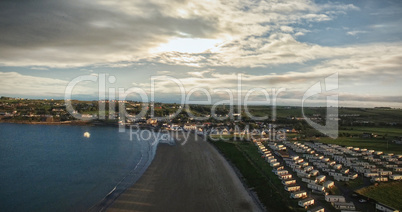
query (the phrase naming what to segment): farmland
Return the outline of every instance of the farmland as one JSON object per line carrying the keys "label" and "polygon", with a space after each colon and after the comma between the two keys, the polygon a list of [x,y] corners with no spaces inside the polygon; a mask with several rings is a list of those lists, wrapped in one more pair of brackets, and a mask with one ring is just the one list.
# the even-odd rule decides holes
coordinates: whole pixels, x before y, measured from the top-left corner
{"label": "farmland", "polygon": [[400,180],[399,182],[385,183],[383,183],[379,185],[375,185],[364,188],[357,190],[357,193],[368,197],[377,201],[385,204],[400,210],[402,210],[402,183]]}

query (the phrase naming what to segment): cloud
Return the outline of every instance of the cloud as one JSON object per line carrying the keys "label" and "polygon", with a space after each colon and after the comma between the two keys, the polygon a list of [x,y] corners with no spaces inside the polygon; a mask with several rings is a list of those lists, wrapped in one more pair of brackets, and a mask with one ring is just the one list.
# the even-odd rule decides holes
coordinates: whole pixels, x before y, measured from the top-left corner
{"label": "cloud", "polygon": [[[284,72],[267,73],[262,75],[258,74],[243,73],[241,77],[243,95],[250,89],[257,88],[263,88],[269,90],[272,88],[286,88],[287,92],[293,95],[284,96],[285,99],[292,99],[294,103],[300,101],[305,91],[314,84],[335,73],[339,73],[339,91],[341,94],[340,98],[344,106],[348,105],[347,101],[366,101],[373,105],[380,105],[386,102],[397,106],[399,99],[399,92],[402,88],[401,84],[399,83],[402,79],[400,72],[402,65],[401,43],[391,44],[384,43],[380,44],[360,45],[338,48],[332,48],[331,57],[312,65],[299,70]],[[227,88],[236,92],[238,85],[239,75],[232,73],[199,71],[195,72],[189,72],[189,76],[176,75],[184,87],[186,91],[199,87],[203,87],[211,92],[215,89],[222,88]],[[157,83],[157,91],[166,94],[172,94],[177,93],[178,89],[176,84],[161,81]],[[323,51],[321,57],[328,56],[327,51]],[[318,56],[321,51],[317,51]],[[358,106],[357,102],[354,106]]]}
{"label": "cloud", "polygon": [[[290,46],[299,44],[292,39],[294,34],[299,35],[306,32],[295,29],[289,25],[312,23],[333,20],[335,14],[345,11],[357,9],[352,5],[334,4],[318,4],[308,0],[280,1],[272,2],[258,1],[191,1],[187,0],[173,1],[139,1],[123,0],[118,2],[109,0],[87,1],[53,1],[42,0],[38,1],[10,1],[2,4],[3,9],[0,15],[0,26],[2,30],[2,35],[0,39],[0,65],[11,66],[76,67],[94,65],[108,65],[112,67],[120,67],[129,66],[131,62],[152,60],[156,58],[162,62],[177,64],[181,63],[190,66],[200,66],[197,61],[210,59],[199,55],[187,56],[173,52],[161,53],[157,56],[152,50],[175,39],[188,38],[203,40],[222,40],[223,44],[219,47],[210,50],[218,52],[217,56],[212,53],[211,59],[214,65],[227,65],[230,61],[226,60],[222,55],[238,51],[247,53],[238,55],[246,57],[236,66],[259,66],[258,59],[272,59],[274,64],[278,63],[280,55],[266,55],[263,47],[269,47],[271,42],[280,44],[288,42]],[[294,59],[289,61],[305,61],[309,57],[302,57],[298,59],[299,55],[294,55]],[[253,43],[258,39],[262,40],[256,48],[252,48]],[[248,55],[252,49],[256,50],[254,56]],[[290,35],[278,33],[281,31]],[[327,15],[328,11],[335,12]],[[272,53],[278,49],[271,49]]]}
{"label": "cloud", "polygon": [[[384,13],[386,17],[398,17],[391,21],[382,21],[381,16],[374,22],[367,23],[367,20],[357,19],[356,23],[362,24],[359,30],[342,21],[354,15],[367,12],[367,8],[346,3],[336,3],[308,0],[242,1],[238,0],[230,1],[226,0],[210,1],[175,0],[164,1],[154,0],[144,1],[134,0],[52,1],[48,0],[28,1],[4,1],[0,14],[0,25],[2,32],[0,39],[0,66],[8,66],[5,70],[20,70],[14,67],[29,67],[34,75],[46,69],[64,68],[62,76],[68,78],[77,73],[73,70],[93,70],[93,73],[104,72],[118,76],[125,75],[121,86],[135,86],[149,88],[146,77],[153,74],[175,76],[181,80],[187,91],[196,87],[203,86],[210,90],[223,87],[235,89],[237,85],[237,76],[234,72],[242,73],[243,88],[248,89],[256,87],[285,87],[294,94],[287,97],[296,101],[305,89],[332,73],[339,73],[341,92],[364,96],[365,92],[376,97],[385,92],[384,96],[397,96],[397,92],[402,88],[398,83],[401,79],[402,44],[395,30],[401,23],[396,8],[391,16]],[[18,94],[28,91],[37,94],[63,93],[67,80],[54,79],[47,77],[37,77],[11,72],[2,72],[1,86],[2,92]],[[375,36],[371,32],[377,32],[377,37],[358,44],[344,43],[340,45],[325,46],[316,41],[333,32],[339,32],[339,44],[345,39],[356,41],[352,36],[358,36],[364,33],[369,37]],[[167,81],[158,83],[158,89],[166,98],[178,94],[174,83]],[[90,86],[83,83],[77,91],[90,95],[97,92]],[[128,81],[128,76],[134,74],[137,84]],[[391,31],[395,33],[388,37],[378,36],[379,31],[385,35]],[[329,26],[334,27],[330,30],[322,30]],[[128,71],[136,68],[135,73]],[[19,81],[28,84],[23,86]]]}
{"label": "cloud", "polygon": [[351,31],[347,32],[348,35],[355,36],[359,34],[369,33],[367,32],[369,31],[361,31],[357,30],[355,31]]}
{"label": "cloud", "polygon": [[50,69],[46,67],[30,67],[30,69],[35,70],[39,70],[46,71]]}
{"label": "cloud", "polygon": [[157,71],[157,75],[169,75],[173,73],[169,71]]}
{"label": "cloud", "polygon": [[[65,80],[56,79],[47,77],[40,77],[25,75],[19,73],[13,72],[0,72],[0,89],[3,95],[9,95],[13,96],[22,95],[39,96],[64,97],[64,93],[69,81]],[[97,91],[95,86],[85,82],[83,82],[74,87],[74,95],[81,95],[83,94],[96,96]]]}

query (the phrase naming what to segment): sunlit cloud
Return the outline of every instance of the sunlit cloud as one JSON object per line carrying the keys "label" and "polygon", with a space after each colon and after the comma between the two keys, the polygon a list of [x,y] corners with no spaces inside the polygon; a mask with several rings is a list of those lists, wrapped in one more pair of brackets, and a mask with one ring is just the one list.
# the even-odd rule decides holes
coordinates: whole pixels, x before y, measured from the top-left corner
{"label": "sunlit cloud", "polygon": [[[56,79],[48,77],[38,77],[34,76],[24,75],[14,72],[0,72],[0,89],[3,95],[20,95],[25,96],[28,94],[32,96],[47,96],[54,97],[63,98],[66,87],[70,81],[64,80]],[[74,95],[88,95],[95,96],[97,92],[96,84],[89,84],[85,82],[77,85],[74,89]]]}
{"label": "sunlit cloud", "polygon": [[211,39],[191,38],[174,38],[170,40],[169,39],[168,43],[162,44],[158,47],[150,51],[154,53],[165,52],[172,52],[191,53],[200,53],[204,52],[209,49],[216,47],[216,46],[223,41],[219,40]]}
{"label": "sunlit cloud", "polygon": [[[402,8],[396,3],[383,2],[378,10],[363,2],[339,2],[302,0],[278,1],[228,1],[224,0],[212,1],[160,1],[156,0],[144,1],[131,0],[57,1],[51,3],[40,0],[32,2],[9,1],[2,4],[5,13],[0,13],[0,25],[2,29],[0,40],[0,71],[2,75],[2,93],[14,95],[31,92],[35,95],[57,93],[62,97],[63,87],[77,75],[103,73],[119,76],[116,86],[125,87],[137,86],[149,91],[149,78],[153,75],[167,75],[179,78],[187,90],[200,86],[212,89],[221,87],[234,88],[237,82],[237,73],[242,73],[244,88],[271,86],[284,87],[295,93],[290,99],[295,102],[299,93],[318,80],[333,73],[339,73],[341,90],[351,96],[348,101],[354,96],[360,95],[368,98],[356,98],[363,101],[395,99],[401,89],[400,80],[402,43],[398,27],[401,23],[399,12]],[[158,92],[173,98],[178,92],[168,83],[160,82]],[[76,92],[89,95],[96,91],[84,84]],[[37,86],[14,86],[19,80],[36,82]],[[336,44],[327,41],[327,36],[334,40]]]}

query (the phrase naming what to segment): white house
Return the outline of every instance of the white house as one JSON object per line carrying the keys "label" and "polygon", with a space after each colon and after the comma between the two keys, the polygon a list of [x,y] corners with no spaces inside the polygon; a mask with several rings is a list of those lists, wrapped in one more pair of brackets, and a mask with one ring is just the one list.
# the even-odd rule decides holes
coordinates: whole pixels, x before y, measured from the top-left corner
{"label": "white house", "polygon": [[271,160],[270,158],[268,162],[271,163],[277,162],[277,159],[273,158]]}
{"label": "white house", "polygon": [[312,170],[310,173],[311,176],[317,176],[319,173],[319,171],[317,170]]}
{"label": "white house", "polygon": [[393,208],[388,206],[381,203],[378,203],[377,201],[376,205],[376,209],[380,211],[387,212],[399,212],[399,210]]}
{"label": "white house", "polygon": [[334,168],[339,170],[340,168],[341,170],[342,166],[341,164],[337,164],[333,166]]}
{"label": "white house", "polygon": [[290,198],[296,199],[301,198],[307,197],[307,192],[305,191],[299,191],[291,193]]}
{"label": "white house", "polygon": [[292,179],[293,180],[288,180],[282,181],[282,184],[287,185],[291,185],[296,184],[296,180]]}
{"label": "white house", "polygon": [[313,208],[308,210],[307,212],[325,212],[325,211],[324,207],[320,206],[316,207]]}
{"label": "white house", "polygon": [[349,176],[334,176],[334,180],[339,181],[349,181],[350,180]]}
{"label": "white house", "polygon": [[402,180],[402,175],[393,175],[389,176],[390,179],[393,180]]}
{"label": "white house", "polygon": [[379,173],[364,173],[364,176],[367,177],[378,177],[379,175]]}
{"label": "white house", "polygon": [[303,172],[297,172],[297,176],[303,178],[309,178],[312,176],[310,174]]}
{"label": "white house", "polygon": [[302,178],[302,182],[310,183],[314,183],[313,184],[317,182],[318,181],[306,178]]}
{"label": "white house", "polygon": [[290,186],[285,186],[285,190],[289,192],[299,191],[300,190],[300,186],[298,185],[288,185]]}
{"label": "white house", "polygon": [[323,186],[326,188],[330,189],[331,188],[335,186],[333,181],[328,181],[324,182]]}
{"label": "white house", "polygon": [[191,131],[192,130],[196,130],[197,128],[198,127],[194,124],[186,124],[183,126],[184,130]]}
{"label": "white house", "polygon": [[280,163],[278,162],[273,162],[275,163],[270,163],[271,168],[272,167],[275,167],[280,166]]}
{"label": "white house", "polygon": [[321,182],[325,181],[326,177],[325,175],[320,175],[316,177],[316,180],[319,182]]}
{"label": "white house", "polygon": [[388,177],[374,177],[369,181],[374,182],[384,182],[388,181]]}
{"label": "white house", "polygon": [[283,175],[288,174],[288,171],[286,170],[275,170],[275,174],[279,176],[279,175]]}
{"label": "white house", "polygon": [[347,202],[349,203],[343,202],[336,202],[332,203],[334,207],[335,208],[339,210],[355,210],[355,206],[354,206],[353,202]]}
{"label": "white house", "polygon": [[283,174],[285,175],[281,175],[280,174],[279,179],[285,180],[288,179],[292,179],[292,174]]}
{"label": "white house", "polygon": [[304,171],[309,172],[313,170],[315,168],[312,166],[308,166],[304,168]]}
{"label": "white house", "polygon": [[402,167],[398,167],[393,169],[395,170],[393,171],[398,172],[402,172]]}
{"label": "white house", "polygon": [[387,176],[392,175],[392,171],[381,171],[380,174],[382,176]]}
{"label": "white house", "polygon": [[314,205],[314,199],[312,198],[306,198],[304,199],[299,201],[298,204],[299,206],[303,207],[307,207],[313,205]]}
{"label": "white house", "polygon": [[315,190],[323,191],[326,189],[322,186],[317,184],[312,184],[310,183],[306,186],[309,188]]}
{"label": "white house", "polygon": [[344,202],[346,201],[344,196],[338,195],[326,195],[325,198],[326,201],[329,202],[333,203],[336,202]]}

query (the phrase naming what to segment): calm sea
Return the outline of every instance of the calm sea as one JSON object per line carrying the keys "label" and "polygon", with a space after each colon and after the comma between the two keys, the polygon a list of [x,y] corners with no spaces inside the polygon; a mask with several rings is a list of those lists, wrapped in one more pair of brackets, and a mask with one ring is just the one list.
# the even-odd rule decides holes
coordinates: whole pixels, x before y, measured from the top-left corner
{"label": "calm sea", "polygon": [[[116,127],[62,126],[30,125],[1,123],[0,128],[0,211],[85,211],[100,201],[111,191],[116,187],[120,190],[133,184],[148,166],[154,156],[155,148],[151,148],[149,141],[129,140],[129,133],[119,133]],[[84,132],[88,132],[92,135],[88,138],[83,137]]]}

